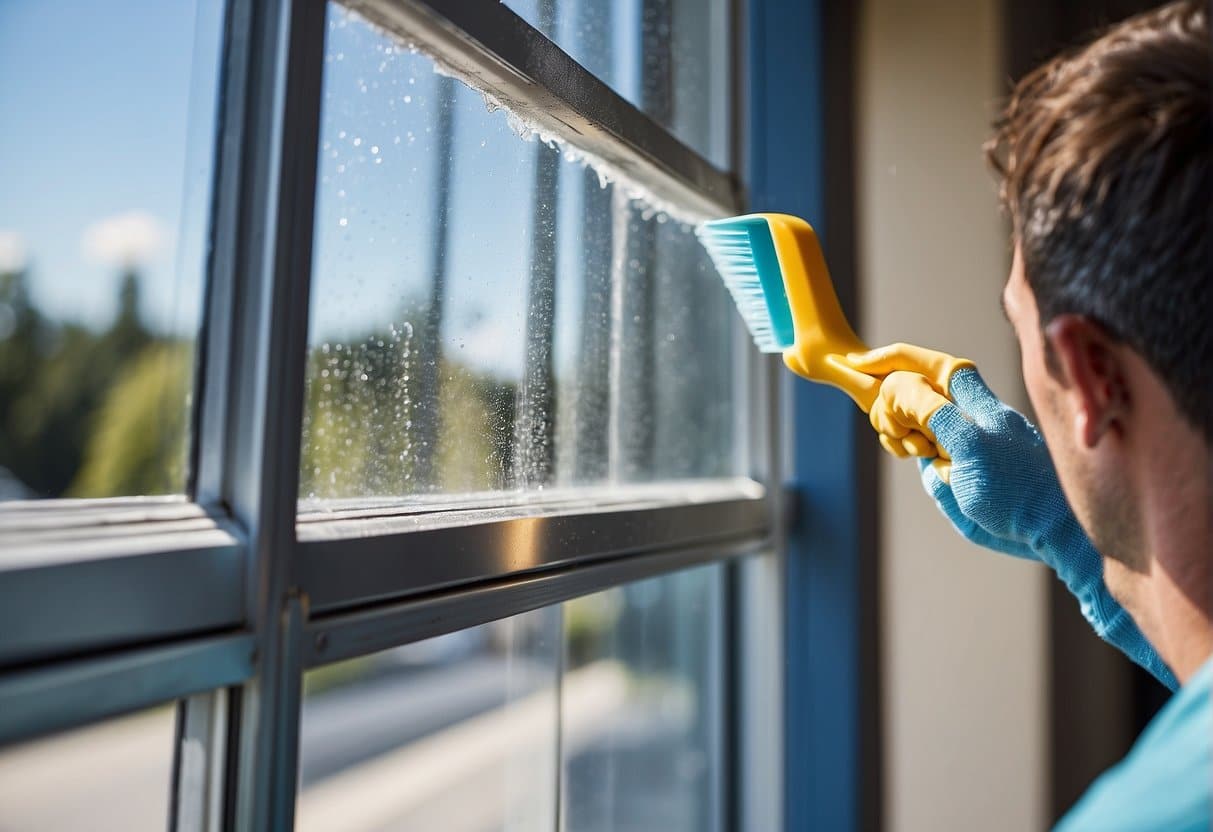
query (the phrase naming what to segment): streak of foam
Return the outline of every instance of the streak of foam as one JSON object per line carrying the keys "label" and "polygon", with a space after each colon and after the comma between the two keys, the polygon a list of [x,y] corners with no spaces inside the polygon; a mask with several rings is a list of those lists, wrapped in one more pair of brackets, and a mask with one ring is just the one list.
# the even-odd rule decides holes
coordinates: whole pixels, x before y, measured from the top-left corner
{"label": "streak of foam", "polygon": [[[570,142],[563,137],[549,132],[533,121],[515,112],[489,92],[477,90],[484,100],[487,111],[493,113],[500,111],[505,113],[508,126],[522,140],[530,142],[537,141],[560,153],[564,160],[590,170],[596,175],[601,188],[613,187],[624,194],[628,201],[640,207],[642,219],[647,222],[655,219],[660,224],[672,219],[690,228],[703,221],[706,217],[696,212],[690,211],[674,202],[660,198],[650,189],[603,158]],[[447,75],[439,63],[435,62],[435,71]]]}
{"label": "streak of foam", "polygon": [[[414,42],[408,41],[404,45],[410,53],[423,55],[429,59],[437,75],[453,78],[482,96],[488,113],[503,113],[511,130],[524,141],[541,143],[560,153],[564,160],[592,171],[603,189],[612,186],[640,209],[641,219],[663,223],[671,219],[679,223],[688,231],[709,217],[670,200],[660,197],[644,184],[600,156],[577,146],[561,136],[551,133],[535,122],[516,112],[491,93],[481,90],[472,79]],[[372,21],[365,19],[355,11],[347,9],[347,13],[356,15],[368,25],[387,36],[396,39],[394,35]]]}

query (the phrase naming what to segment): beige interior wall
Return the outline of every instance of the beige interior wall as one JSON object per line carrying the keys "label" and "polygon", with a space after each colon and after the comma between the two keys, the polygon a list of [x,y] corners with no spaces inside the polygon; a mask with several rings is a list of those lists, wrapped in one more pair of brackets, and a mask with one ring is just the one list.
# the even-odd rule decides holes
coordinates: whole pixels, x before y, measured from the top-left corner
{"label": "beige interior wall", "polygon": [[[995,391],[1013,403],[1022,398],[1014,340],[999,311],[998,297],[1009,261],[1006,232],[981,152],[1000,89],[999,4],[994,0],[866,0],[861,17],[858,93],[859,239],[863,333],[871,344],[908,340],[974,359]],[[985,832],[1040,829],[1045,820],[1047,771],[1046,734],[1045,576],[1039,567],[972,547],[954,532],[924,495],[913,463],[882,459],[882,616],[885,752],[885,818],[890,832],[980,829]]]}

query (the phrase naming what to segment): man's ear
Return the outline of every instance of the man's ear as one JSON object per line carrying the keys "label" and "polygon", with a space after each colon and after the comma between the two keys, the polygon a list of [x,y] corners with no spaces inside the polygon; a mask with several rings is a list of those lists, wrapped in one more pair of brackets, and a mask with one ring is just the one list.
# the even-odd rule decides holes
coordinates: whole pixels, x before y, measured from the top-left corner
{"label": "man's ear", "polygon": [[1076,432],[1083,446],[1093,447],[1107,434],[1121,435],[1125,430],[1131,402],[1130,390],[1118,342],[1111,338],[1098,324],[1081,315],[1065,314],[1055,317],[1044,329],[1045,349],[1052,354],[1054,369],[1059,382],[1072,401]]}

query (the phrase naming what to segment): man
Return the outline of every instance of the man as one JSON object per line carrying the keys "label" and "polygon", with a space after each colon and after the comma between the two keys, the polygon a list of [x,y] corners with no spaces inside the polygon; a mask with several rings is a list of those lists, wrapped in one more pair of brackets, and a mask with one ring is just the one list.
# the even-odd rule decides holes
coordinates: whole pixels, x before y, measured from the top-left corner
{"label": "man", "polygon": [[1059,830],[1208,830],[1213,819],[1213,706],[1213,309],[1210,267],[1213,191],[1210,83],[1212,72],[1207,14],[1199,3],[1181,1],[1126,21],[1090,44],[1047,63],[1018,84],[989,149],[1013,225],[1014,262],[1001,300],[1021,347],[1024,382],[1043,434],[993,396],[970,363],[900,344],[848,358],[856,368],[884,378],[871,418],[887,449],[905,456],[904,436],[917,430],[938,449],[938,460],[920,460],[925,487],[957,529],[972,541],[1002,552],[1047,563],[1070,588],[1095,630],[1177,692],[1121,763],[1102,776],[1060,823]]}

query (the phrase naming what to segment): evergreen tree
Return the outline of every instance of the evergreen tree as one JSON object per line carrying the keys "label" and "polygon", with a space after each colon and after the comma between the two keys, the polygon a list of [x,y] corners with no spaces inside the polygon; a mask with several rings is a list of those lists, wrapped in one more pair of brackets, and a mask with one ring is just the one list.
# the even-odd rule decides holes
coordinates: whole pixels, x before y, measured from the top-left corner
{"label": "evergreen tree", "polygon": [[[0,323],[9,334],[0,339],[0,465],[37,497],[63,497],[79,473],[93,433],[98,429],[99,410],[126,367],[156,339],[143,323],[140,312],[140,277],[132,270],[123,276],[119,293],[119,308],[114,323],[101,334],[74,323],[57,324],[47,320],[34,305],[27,289],[28,273],[0,275]],[[117,484],[107,489],[94,482],[94,492],[105,496],[140,492],[123,491]]]}

